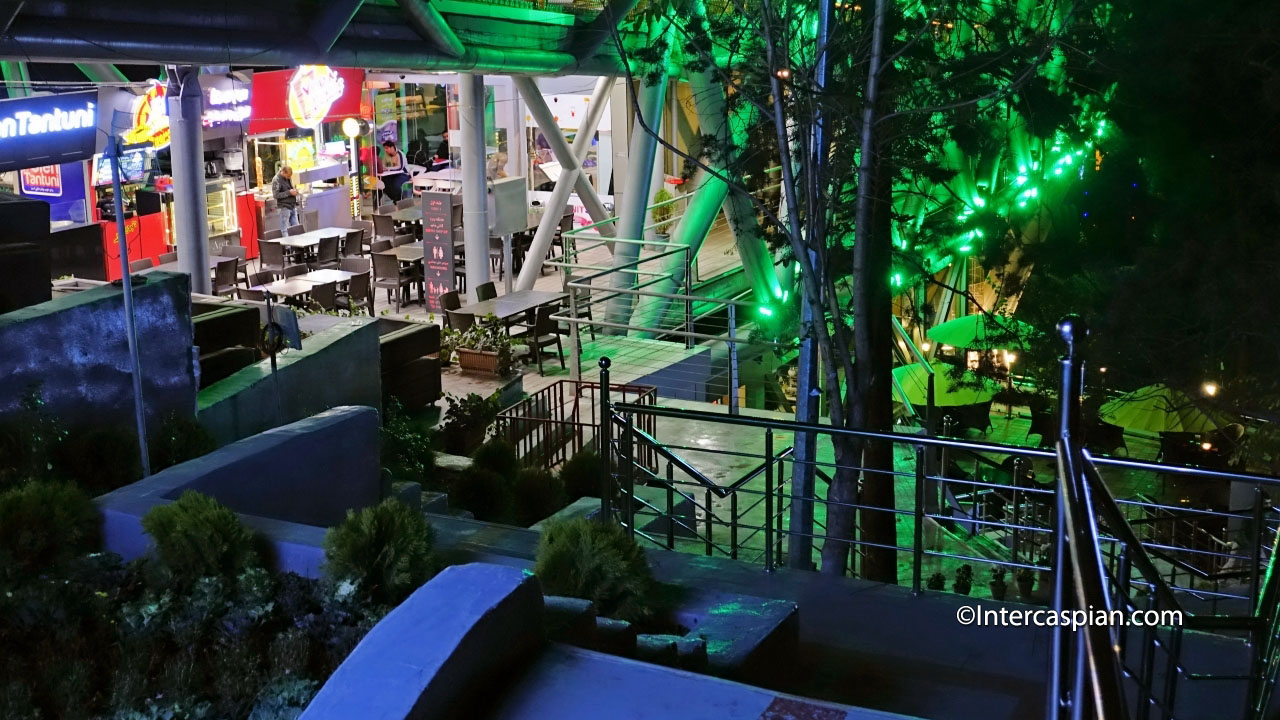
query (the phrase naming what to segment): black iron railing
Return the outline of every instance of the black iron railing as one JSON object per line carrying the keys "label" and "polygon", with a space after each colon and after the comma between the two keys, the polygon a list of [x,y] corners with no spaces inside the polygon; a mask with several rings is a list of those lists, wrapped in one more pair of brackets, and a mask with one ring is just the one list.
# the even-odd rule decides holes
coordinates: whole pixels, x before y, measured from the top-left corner
{"label": "black iron railing", "polygon": [[[1030,578],[1024,599],[1057,611],[1156,612],[1155,618],[1183,617],[1183,622],[1127,627],[1095,624],[1055,632],[1046,717],[1174,718],[1180,682],[1239,682],[1255,718],[1268,709],[1280,669],[1280,580],[1272,570],[1279,514],[1267,500],[1264,488],[1280,488],[1278,478],[1090,455],[1079,441],[1082,362],[1076,350],[1078,323],[1063,325],[1069,351],[1063,358],[1059,440],[1055,449],[1041,449],[916,434],[872,432],[762,418],[618,402],[602,392],[599,435],[605,469],[601,516],[620,523],[642,541],[666,548],[761,563],[767,572],[784,561],[789,541],[798,537],[850,546],[852,568],[872,549],[910,555],[913,592],[936,588],[937,573],[926,584],[926,570],[970,564],[1017,572],[1019,589]],[[790,438],[798,434],[890,444],[899,462],[887,473],[901,490],[910,487],[912,500],[904,507],[870,505],[859,492],[840,500],[825,495],[822,482],[811,496],[795,496],[786,470],[800,462],[791,453]],[[1164,505],[1139,496],[1117,500],[1102,477],[1103,472],[1194,478],[1250,488],[1253,502],[1245,509],[1227,511]],[[1248,636],[1253,653],[1249,673],[1232,675],[1181,656],[1185,628]],[[857,529],[879,514],[893,515],[904,529],[893,542],[862,536]],[[827,533],[826,512],[837,505],[860,515],[855,531],[838,538]],[[855,464],[809,460],[819,478],[867,470]],[[790,511],[799,502],[812,503],[818,511],[809,527],[791,526]],[[959,458],[978,458],[973,475],[957,470]],[[1031,470],[1038,462],[1054,482],[1036,482]],[[608,358],[601,360],[601,383],[608,388]],[[732,439],[711,447],[705,438],[712,436]]]}

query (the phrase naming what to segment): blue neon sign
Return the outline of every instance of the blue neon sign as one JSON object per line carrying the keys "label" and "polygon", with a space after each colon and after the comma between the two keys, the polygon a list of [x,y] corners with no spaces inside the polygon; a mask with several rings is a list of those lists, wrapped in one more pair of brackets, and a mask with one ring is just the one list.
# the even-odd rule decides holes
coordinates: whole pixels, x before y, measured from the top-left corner
{"label": "blue neon sign", "polygon": [[84,160],[93,157],[98,137],[98,93],[94,91],[38,96],[0,101],[0,172]]}

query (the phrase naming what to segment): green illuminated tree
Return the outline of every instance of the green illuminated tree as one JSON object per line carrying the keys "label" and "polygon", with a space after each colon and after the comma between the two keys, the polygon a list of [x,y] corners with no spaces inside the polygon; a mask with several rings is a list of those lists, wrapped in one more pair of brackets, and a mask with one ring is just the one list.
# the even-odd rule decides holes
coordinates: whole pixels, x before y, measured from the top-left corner
{"label": "green illuminated tree", "polygon": [[[1094,83],[1079,84],[1089,65],[1088,53],[1102,42],[1106,10],[1093,2],[917,2],[913,0],[872,0],[832,3],[825,33],[819,0],[729,0],[704,7],[700,2],[678,0],[670,5],[645,5],[644,22],[669,24],[686,73],[713,72],[725,88],[726,108],[735,125],[727,136],[702,135],[700,167],[721,167],[734,192],[756,204],[760,238],[795,262],[799,293],[815,314],[799,335],[814,340],[822,359],[822,385],[831,424],[854,429],[889,430],[893,420],[891,390],[893,296],[920,283],[939,283],[936,274],[964,253],[997,267],[1013,267],[1016,281],[1020,246],[1043,238],[1051,224],[1042,207],[1079,176],[1101,119]],[[867,544],[861,574],[877,580],[896,580],[896,538],[891,447],[840,439],[834,443],[838,468],[828,490],[827,541],[822,550],[822,570],[845,573],[856,524]],[[759,200],[764,184],[776,182],[770,168],[780,168],[784,210]],[[630,54],[642,61],[636,74],[646,80],[645,58],[657,51],[650,47]],[[854,503],[876,508],[855,516]]]}

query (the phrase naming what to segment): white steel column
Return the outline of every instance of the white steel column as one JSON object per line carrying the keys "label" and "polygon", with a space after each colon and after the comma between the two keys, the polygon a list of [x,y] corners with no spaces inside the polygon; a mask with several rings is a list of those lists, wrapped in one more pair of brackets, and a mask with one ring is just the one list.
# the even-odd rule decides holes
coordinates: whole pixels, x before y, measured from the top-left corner
{"label": "white steel column", "polygon": [[[664,69],[655,85],[649,85],[640,79],[635,118],[629,145],[627,175],[621,200],[618,204],[617,238],[635,241],[643,241],[646,222],[649,215],[648,206],[658,144],[656,134],[661,131],[661,121],[668,81],[665,57],[662,62]],[[607,300],[606,321],[624,325],[629,322],[634,299],[633,295],[619,294]],[[613,267],[633,268],[642,247],[638,242],[616,243],[613,258]],[[615,288],[629,288],[634,286],[636,275],[628,270],[611,273],[609,286]],[[611,330],[610,334],[620,334]]]}
{"label": "white steel column", "polygon": [[174,194],[174,219],[179,268],[191,277],[192,293],[212,294],[209,265],[208,228],[202,134],[203,94],[198,81],[198,69],[192,66],[180,66],[171,70],[166,96],[171,136],[170,146]]}
{"label": "white steel column", "polygon": [[488,250],[489,227],[487,213],[486,153],[484,120],[485,100],[483,75],[465,74],[460,76],[459,92],[460,153],[462,170],[464,248],[468,297],[474,300],[477,286],[490,281]]}
{"label": "white steel column", "polygon": [[581,161],[591,144],[614,78],[603,77],[598,80],[588,105],[588,110],[578,130],[572,149],[567,143],[535,82],[530,77],[513,77],[514,81],[539,128],[562,167],[562,173],[555,185],[531,244],[516,284],[516,290],[531,290],[538,277],[570,196],[576,186],[585,180],[590,190],[589,180],[581,170]]}

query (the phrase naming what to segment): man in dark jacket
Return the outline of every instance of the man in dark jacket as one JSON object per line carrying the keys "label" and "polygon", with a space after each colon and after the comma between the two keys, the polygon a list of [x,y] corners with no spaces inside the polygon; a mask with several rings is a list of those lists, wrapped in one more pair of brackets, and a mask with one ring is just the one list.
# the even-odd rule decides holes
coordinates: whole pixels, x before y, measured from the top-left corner
{"label": "man in dark jacket", "polygon": [[291,179],[293,172],[290,166],[284,166],[272,182],[272,194],[278,205],[282,234],[287,234],[289,226],[298,224],[297,198],[298,192],[293,186]]}

